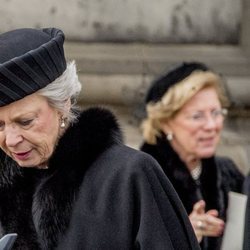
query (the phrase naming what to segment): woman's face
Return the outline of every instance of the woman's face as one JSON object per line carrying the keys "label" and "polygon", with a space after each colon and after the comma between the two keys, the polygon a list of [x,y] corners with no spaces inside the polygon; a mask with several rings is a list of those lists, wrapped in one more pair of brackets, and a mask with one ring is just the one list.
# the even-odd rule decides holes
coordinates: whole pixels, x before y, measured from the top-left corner
{"label": "woman's face", "polygon": [[173,136],[172,144],[177,153],[182,154],[184,157],[191,156],[199,159],[211,157],[215,153],[217,145],[219,141],[224,119],[223,115],[223,111],[215,89],[211,87],[208,87],[201,90],[188,101],[177,114],[175,117],[168,122],[163,124],[163,130],[165,133],[172,132]]}
{"label": "woman's face", "polygon": [[0,145],[1,149],[22,167],[42,167],[46,166],[48,159],[52,154],[58,139],[60,128],[59,122],[61,117],[58,111],[49,106],[46,98],[40,96],[35,93],[15,102],[3,107],[0,107]]}

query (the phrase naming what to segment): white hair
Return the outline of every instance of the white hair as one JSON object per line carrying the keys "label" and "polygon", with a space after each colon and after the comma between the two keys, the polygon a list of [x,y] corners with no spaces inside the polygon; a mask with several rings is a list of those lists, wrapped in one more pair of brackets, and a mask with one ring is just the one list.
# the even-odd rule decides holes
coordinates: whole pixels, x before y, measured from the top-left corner
{"label": "white hair", "polygon": [[[76,66],[74,61],[67,63],[67,67],[63,74],[56,79],[45,87],[36,92],[47,99],[50,105],[65,115],[66,113],[67,122],[73,122],[77,118],[75,110],[76,110],[75,103],[76,105],[76,99],[80,92],[82,86],[78,79],[78,76],[76,70]],[[67,107],[70,100],[70,110],[71,111],[67,112]]]}

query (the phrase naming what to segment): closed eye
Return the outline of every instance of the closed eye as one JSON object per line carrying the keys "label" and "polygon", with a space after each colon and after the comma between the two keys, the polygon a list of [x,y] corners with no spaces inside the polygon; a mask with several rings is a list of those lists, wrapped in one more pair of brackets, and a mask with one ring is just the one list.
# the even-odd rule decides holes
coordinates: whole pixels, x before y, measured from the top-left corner
{"label": "closed eye", "polygon": [[3,131],[5,126],[5,123],[0,121],[0,131]]}
{"label": "closed eye", "polygon": [[199,112],[200,113],[196,113],[191,116],[191,119],[194,120],[199,121],[197,120],[202,120],[204,118],[204,114]]}
{"label": "closed eye", "polygon": [[28,119],[30,120],[21,120],[17,122],[20,124],[20,125],[25,127],[30,125],[32,123],[33,119]]}

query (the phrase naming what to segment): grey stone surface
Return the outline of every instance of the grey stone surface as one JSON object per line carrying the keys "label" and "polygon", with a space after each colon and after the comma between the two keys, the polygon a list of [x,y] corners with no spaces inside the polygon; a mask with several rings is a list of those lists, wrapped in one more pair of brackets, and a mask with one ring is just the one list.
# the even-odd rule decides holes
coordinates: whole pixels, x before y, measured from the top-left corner
{"label": "grey stone surface", "polygon": [[68,38],[77,40],[92,41],[138,41],[183,43],[187,42],[204,43],[237,43],[239,39],[239,29],[241,21],[242,9],[242,1],[230,0],[212,0],[208,1],[192,0],[157,0],[153,1],[147,0],[107,0],[103,1],[95,0],[27,0],[23,1],[17,0],[1,0],[0,17],[0,32],[22,27],[49,27],[53,26],[58,27],[64,30]]}
{"label": "grey stone surface", "polygon": [[117,74],[159,74],[164,70],[184,60],[196,60],[205,62],[219,72],[226,75],[243,76],[250,74],[250,62],[249,58],[239,46],[225,45],[217,45],[177,44],[158,44],[130,43],[126,44],[122,43],[101,43],[83,43],[67,42],[65,47],[68,58],[76,60],[81,71],[85,73],[112,74],[116,73]]}
{"label": "grey stone surface", "polygon": [[241,77],[237,76],[227,76],[226,79],[226,87],[228,91],[229,96],[234,106],[241,107],[250,107],[250,76]]}
{"label": "grey stone surface", "polygon": [[241,45],[245,51],[248,55],[249,57],[250,55],[250,28],[249,30],[250,24],[250,1],[248,0],[242,0],[242,9],[243,9],[242,13],[241,30],[240,37],[240,41]]}
{"label": "grey stone surface", "polygon": [[82,82],[83,88],[78,101],[85,103],[99,103],[106,104],[121,105],[130,106],[139,104],[142,100],[147,87],[149,86],[152,77],[140,75],[133,75],[123,74],[115,75],[117,74],[109,75],[105,74],[105,75],[84,74],[80,74],[80,81]]}
{"label": "grey stone surface", "polygon": [[69,61],[75,59],[85,89],[82,93],[81,98],[87,102],[103,102],[129,105],[137,103],[141,101],[140,96],[144,93],[152,79],[162,73],[166,70],[183,61],[200,61],[205,63],[213,69],[224,76],[225,80],[225,85],[233,105],[239,107],[243,107],[250,106],[250,58],[237,46],[191,45],[182,45],[130,44],[94,44],[76,43],[68,42],[65,47],[65,51]]}
{"label": "grey stone surface", "polygon": [[[88,74],[80,73],[80,80],[83,85],[83,89],[79,100],[86,103],[102,103],[122,105],[128,105],[128,106],[140,104],[144,97],[145,93],[151,82],[157,75],[153,75],[133,74],[132,75],[126,74]],[[250,107],[250,76],[239,77],[231,76],[225,76],[225,82],[224,84],[233,107]],[[250,116],[245,111],[244,116]],[[243,113],[240,115],[243,116]]]}

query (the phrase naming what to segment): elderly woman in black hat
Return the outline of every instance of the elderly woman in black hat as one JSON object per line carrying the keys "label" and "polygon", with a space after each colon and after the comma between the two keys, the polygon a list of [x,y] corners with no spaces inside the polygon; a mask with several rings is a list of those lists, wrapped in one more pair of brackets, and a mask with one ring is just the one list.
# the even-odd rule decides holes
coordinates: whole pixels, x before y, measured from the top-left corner
{"label": "elderly woman in black hat", "polygon": [[159,162],[163,170],[172,183],[185,207],[190,219],[198,240],[203,249],[211,249],[215,250],[220,248],[221,236],[223,233],[226,216],[226,210],[228,203],[228,199],[227,195],[229,191],[233,191],[240,192],[243,179],[242,175],[238,170],[233,161],[227,158],[215,156],[216,148],[220,139],[224,118],[227,112],[225,107],[228,103],[224,92],[223,91],[219,75],[208,69],[206,65],[196,62],[191,62],[179,65],[154,81],[147,94],[146,99],[147,118],[142,123],[143,134],[145,141],[141,146],[141,150],[150,154]]}
{"label": "elderly woman in black hat", "polygon": [[18,29],[0,35],[0,230],[1,234],[18,233],[13,249],[125,249],[198,249],[199,247],[187,215],[177,195],[159,166],[153,158],[141,152],[129,148],[122,144],[119,127],[115,118],[107,109],[92,108],[82,112],[74,106],[77,95],[81,89],[74,62],[66,63],[63,49],[64,35],[62,31],[55,28],[46,29]]}

